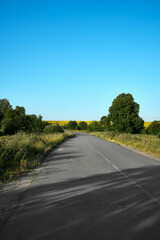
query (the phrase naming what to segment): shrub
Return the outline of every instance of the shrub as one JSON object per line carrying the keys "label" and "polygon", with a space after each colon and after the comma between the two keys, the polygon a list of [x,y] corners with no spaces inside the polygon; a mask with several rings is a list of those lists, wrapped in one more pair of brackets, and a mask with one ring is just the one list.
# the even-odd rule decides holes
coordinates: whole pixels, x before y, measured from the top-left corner
{"label": "shrub", "polygon": [[47,134],[52,133],[61,133],[65,131],[63,129],[60,125],[56,124],[54,125],[48,125],[44,128],[43,133]]}
{"label": "shrub", "polygon": [[78,126],[80,130],[86,130],[88,125],[87,124],[86,122],[82,121],[78,124],[80,125]]}

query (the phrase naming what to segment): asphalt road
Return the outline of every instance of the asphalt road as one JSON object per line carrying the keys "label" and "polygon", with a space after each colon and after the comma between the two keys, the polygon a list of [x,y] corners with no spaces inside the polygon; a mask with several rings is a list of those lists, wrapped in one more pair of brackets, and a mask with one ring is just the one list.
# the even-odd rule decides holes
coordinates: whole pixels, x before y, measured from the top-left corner
{"label": "asphalt road", "polygon": [[[16,207],[12,213],[0,228],[0,240],[39,240],[43,239],[48,240],[128,240],[156,240],[160,239],[160,163],[128,150],[118,145],[87,134],[76,134],[76,137],[68,140],[58,147],[47,159],[44,163],[40,172],[29,187],[23,193],[19,199]],[[10,194],[16,194],[14,189]]]}

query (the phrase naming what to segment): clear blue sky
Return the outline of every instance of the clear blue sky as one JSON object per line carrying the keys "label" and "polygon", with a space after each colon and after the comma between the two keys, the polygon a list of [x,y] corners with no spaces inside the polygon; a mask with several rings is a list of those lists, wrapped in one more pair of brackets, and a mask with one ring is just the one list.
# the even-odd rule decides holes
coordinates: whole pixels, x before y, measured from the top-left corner
{"label": "clear blue sky", "polygon": [[121,93],[131,93],[136,101],[140,104],[140,115],[145,121],[160,120],[160,0],[154,0],[150,1],[144,0],[113,0],[107,1],[95,0],[49,0],[23,0],[0,0],[0,98],[7,98],[13,106],[24,106],[28,114],[41,114],[44,120],[98,120],[104,115],[108,115],[108,109],[111,105],[114,98]]}

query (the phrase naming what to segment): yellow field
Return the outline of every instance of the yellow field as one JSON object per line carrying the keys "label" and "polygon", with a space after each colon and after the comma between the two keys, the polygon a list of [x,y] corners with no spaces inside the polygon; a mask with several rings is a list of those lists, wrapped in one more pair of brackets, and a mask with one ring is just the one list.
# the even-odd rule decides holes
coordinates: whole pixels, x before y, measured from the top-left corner
{"label": "yellow field", "polygon": [[[63,126],[66,125],[69,121],[44,121],[52,124],[59,124],[60,126]],[[90,124],[92,121],[84,121],[84,122],[86,122],[87,124]],[[79,124],[79,122],[81,122],[81,121],[78,121],[76,120],[76,121]],[[82,121],[83,121],[83,120]]]}
{"label": "yellow field", "polygon": [[151,123],[152,122],[144,122],[144,127],[147,128]]}
{"label": "yellow field", "polygon": [[[59,124],[60,126],[63,126],[66,125],[69,121],[44,121],[52,124]],[[144,127],[147,128],[151,124],[151,122],[144,122]],[[84,122],[86,122],[87,124],[90,124],[92,121],[84,121]],[[81,122],[81,121],[76,121],[79,124],[79,122]],[[83,120],[82,120],[83,121]]]}

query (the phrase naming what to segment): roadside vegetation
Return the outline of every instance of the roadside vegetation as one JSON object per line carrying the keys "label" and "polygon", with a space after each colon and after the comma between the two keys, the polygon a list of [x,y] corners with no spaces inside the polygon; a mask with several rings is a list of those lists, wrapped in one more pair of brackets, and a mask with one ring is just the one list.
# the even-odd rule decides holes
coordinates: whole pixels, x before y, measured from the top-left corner
{"label": "roadside vegetation", "polygon": [[110,141],[123,145],[131,147],[139,150],[152,155],[160,158],[160,139],[159,137],[154,135],[138,134],[121,133],[111,132],[113,131],[109,131],[107,132],[91,132],[90,134],[104,139]]}
{"label": "roadside vegetation", "polygon": [[107,140],[135,148],[158,157],[160,157],[160,121],[155,121],[145,124],[143,120],[139,115],[139,104],[135,102],[133,96],[129,94],[122,93],[114,99],[111,106],[108,111],[108,115],[101,117],[100,121],[42,121],[42,115],[36,116],[35,114],[27,115],[24,107],[16,106],[14,110],[7,99],[1,99],[0,102],[0,182],[2,183],[15,178],[24,172],[29,171],[40,164],[50,151],[57,145],[69,137],[74,135],[67,130],[76,131],[81,131],[89,133]]}
{"label": "roadside vegetation", "polygon": [[63,128],[76,131],[81,131],[89,133],[107,140],[111,141],[131,147],[145,152],[153,155],[160,158],[160,121],[146,122],[146,124],[139,115],[139,104],[135,102],[133,96],[129,94],[122,93],[116,97],[113,101],[111,106],[108,111],[109,112],[107,116],[102,116],[100,121],[93,121],[88,124],[83,122],[69,121]]}
{"label": "roadside vegetation", "polygon": [[41,134],[32,133],[28,134],[23,132],[19,132],[13,135],[3,136],[0,137],[0,182],[2,183],[15,178],[24,172],[29,171],[35,167],[41,164],[41,163],[51,150],[63,141],[68,138],[74,135],[71,133],[61,133],[53,134],[51,133],[47,134],[39,133]]}
{"label": "roadside vegetation", "polygon": [[18,177],[22,173],[29,171],[35,167],[41,164],[44,159],[53,148],[66,139],[74,135],[71,133],[65,133],[62,127],[57,124],[52,125],[48,123],[42,121],[42,116],[30,115],[26,115],[24,107],[17,106],[14,110],[11,105],[7,99],[1,99],[0,102],[0,184]]}

